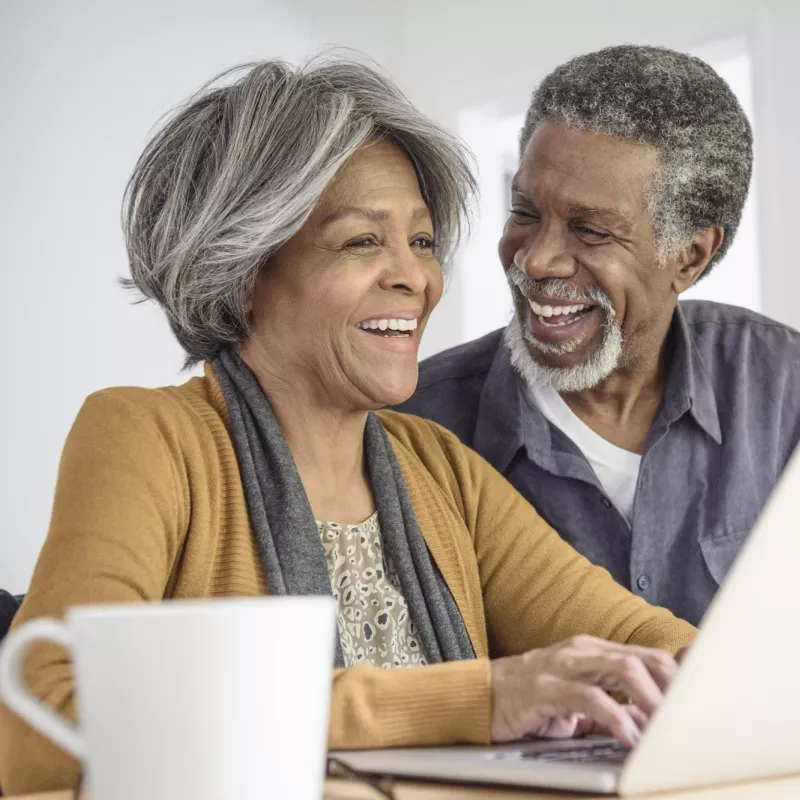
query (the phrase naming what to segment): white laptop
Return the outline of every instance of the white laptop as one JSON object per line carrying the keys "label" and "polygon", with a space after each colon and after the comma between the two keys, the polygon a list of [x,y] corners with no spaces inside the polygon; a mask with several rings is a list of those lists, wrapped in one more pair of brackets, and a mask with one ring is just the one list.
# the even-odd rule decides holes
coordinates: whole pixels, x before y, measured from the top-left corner
{"label": "white laptop", "polygon": [[367,773],[468,782],[554,788],[630,796],[800,773],[800,448],[794,454],[764,511],[702,622],[699,633],[673,685],[634,751],[626,751],[609,739],[530,741],[487,747],[416,748],[337,752],[330,754],[354,770]]}

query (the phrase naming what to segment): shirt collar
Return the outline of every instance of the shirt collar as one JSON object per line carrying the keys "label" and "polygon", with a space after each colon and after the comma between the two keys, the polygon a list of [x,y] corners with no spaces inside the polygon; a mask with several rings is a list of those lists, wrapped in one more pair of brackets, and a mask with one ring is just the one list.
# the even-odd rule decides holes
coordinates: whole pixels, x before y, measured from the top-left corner
{"label": "shirt collar", "polygon": [[529,400],[523,380],[510,361],[510,355],[502,337],[482,390],[478,408],[474,440],[474,446],[499,472],[504,472],[517,452],[524,446],[530,458],[541,464],[549,463],[551,454],[551,435],[548,422],[535,405]]}
{"label": "shirt collar", "polygon": [[502,337],[481,391],[478,409],[474,439],[474,446],[498,471],[504,472],[517,452],[525,443],[523,411],[519,389],[520,378],[509,361],[509,354]]}
{"label": "shirt collar", "polygon": [[697,424],[719,445],[722,441],[722,435],[719,421],[718,410],[712,382],[707,369],[693,339],[691,330],[679,303],[674,314],[670,333],[674,342],[673,358],[661,411],[657,420],[669,425],[688,411]]}
{"label": "shirt collar", "polygon": [[[546,419],[529,399],[522,379],[510,362],[510,355],[502,337],[481,392],[473,445],[499,472],[504,472],[519,449],[525,447],[530,458],[543,466],[555,468],[551,431]],[[673,360],[663,401],[653,428],[668,427],[688,411],[697,424],[719,445],[722,441],[716,399],[708,372],[693,340],[690,329],[679,303],[676,309],[670,331],[674,343]]]}

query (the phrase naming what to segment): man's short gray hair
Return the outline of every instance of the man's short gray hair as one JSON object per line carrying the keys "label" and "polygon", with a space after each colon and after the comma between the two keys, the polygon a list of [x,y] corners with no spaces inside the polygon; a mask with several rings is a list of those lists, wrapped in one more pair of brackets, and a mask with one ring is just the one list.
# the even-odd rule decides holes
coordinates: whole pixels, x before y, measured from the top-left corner
{"label": "man's short gray hair", "polygon": [[611,47],[573,59],[551,72],[534,92],[520,137],[522,153],[537,126],[544,121],[557,121],[571,128],[595,131],[647,143],[657,151],[661,164],[647,193],[661,263],[685,245],[696,233],[717,225],[724,229],[724,240],[704,275],[722,258],[734,239],[748,192],[752,169],[752,131],[749,123],[731,88],[709,65],[697,58],[664,48],[628,45]]}
{"label": "man's short gray hair", "polygon": [[[225,345],[245,340],[250,331],[246,309],[256,275],[274,253],[305,224],[324,191],[353,152],[369,138],[389,139],[404,151],[415,168],[423,197],[432,214],[436,255],[445,265],[464,228],[475,183],[465,148],[452,136],[414,108],[390,77],[360,57],[326,55],[297,68],[275,59],[237,67],[216,77],[164,124],[141,155],[126,189],[123,222],[132,278],[122,283],[159,303],[167,314],[172,330],[187,354],[187,365],[211,358]],[[242,72],[233,83],[216,85]]]}

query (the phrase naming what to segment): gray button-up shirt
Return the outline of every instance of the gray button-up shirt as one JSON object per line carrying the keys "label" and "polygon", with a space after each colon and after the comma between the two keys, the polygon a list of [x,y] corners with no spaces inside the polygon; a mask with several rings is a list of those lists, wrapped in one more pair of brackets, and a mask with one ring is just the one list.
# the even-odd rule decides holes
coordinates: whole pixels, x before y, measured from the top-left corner
{"label": "gray button-up shirt", "polygon": [[502,472],[562,537],[596,563],[608,569],[615,579],[652,603],[666,607],[695,625],[700,620],[759,514],[800,437],[800,333],[742,308],[689,300],[678,305],[669,336],[672,362],[666,388],[643,451],[630,526],[607,498],[595,474],[577,446],[542,416],[510,362],[501,330],[423,361],[417,392],[398,409],[427,417],[445,426]]}

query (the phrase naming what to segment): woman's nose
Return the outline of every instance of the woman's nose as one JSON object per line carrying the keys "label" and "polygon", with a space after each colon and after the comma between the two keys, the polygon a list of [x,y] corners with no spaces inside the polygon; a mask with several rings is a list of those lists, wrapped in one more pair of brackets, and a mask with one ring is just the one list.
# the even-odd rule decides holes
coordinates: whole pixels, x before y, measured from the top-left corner
{"label": "woman's nose", "polygon": [[388,288],[401,289],[413,294],[420,294],[425,292],[429,281],[428,272],[417,254],[409,250],[400,252],[391,256],[391,266],[386,275],[384,282]]}

